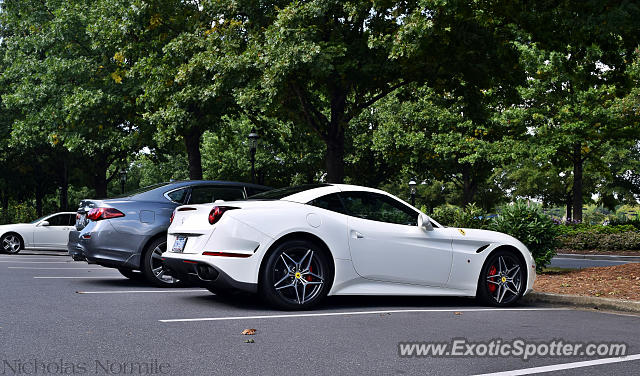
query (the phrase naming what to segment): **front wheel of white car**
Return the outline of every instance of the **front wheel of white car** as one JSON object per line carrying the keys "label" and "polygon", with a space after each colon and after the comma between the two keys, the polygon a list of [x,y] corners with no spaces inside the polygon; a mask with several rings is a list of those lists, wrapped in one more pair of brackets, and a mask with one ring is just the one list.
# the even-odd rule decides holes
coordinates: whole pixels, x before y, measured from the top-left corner
{"label": "front wheel of white car", "polygon": [[490,255],[484,265],[480,275],[477,294],[480,301],[485,304],[500,307],[513,306],[522,296],[526,286],[526,264],[515,253],[504,250],[500,250]]}
{"label": "front wheel of white car", "polygon": [[326,251],[314,243],[306,240],[290,240],[281,244],[267,256],[266,262],[261,274],[259,286],[261,295],[268,303],[280,309],[293,310],[301,310],[308,309],[320,302],[328,294],[333,278],[333,269]]}
{"label": "front wheel of white car", "polygon": [[3,235],[0,239],[0,244],[2,252],[10,254],[16,254],[20,252],[23,248],[24,244],[20,236],[14,233],[8,233]]}

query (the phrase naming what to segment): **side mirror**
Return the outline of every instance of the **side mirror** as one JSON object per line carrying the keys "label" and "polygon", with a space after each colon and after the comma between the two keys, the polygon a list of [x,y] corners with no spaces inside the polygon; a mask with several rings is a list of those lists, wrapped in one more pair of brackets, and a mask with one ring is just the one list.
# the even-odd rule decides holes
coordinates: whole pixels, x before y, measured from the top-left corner
{"label": "side mirror", "polygon": [[47,221],[42,221],[41,223],[40,221],[40,226],[48,226],[51,224]]}
{"label": "side mirror", "polygon": [[433,230],[433,226],[430,219],[426,214],[420,213],[418,217],[418,227],[422,228],[427,231],[431,231]]}

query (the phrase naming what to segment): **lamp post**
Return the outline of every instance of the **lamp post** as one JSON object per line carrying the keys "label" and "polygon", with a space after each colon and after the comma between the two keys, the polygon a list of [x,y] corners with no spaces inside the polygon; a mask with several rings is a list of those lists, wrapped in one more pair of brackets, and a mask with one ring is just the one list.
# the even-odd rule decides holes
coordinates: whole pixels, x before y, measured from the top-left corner
{"label": "lamp post", "polygon": [[413,206],[415,206],[415,202],[416,188],[417,183],[412,178],[408,184],[410,188],[411,200],[412,207]]}
{"label": "lamp post", "polygon": [[125,192],[125,187],[127,171],[124,169],[120,169],[119,174],[120,174],[121,192],[123,195]]}
{"label": "lamp post", "polygon": [[248,136],[248,137],[250,149],[251,171],[251,182],[255,184],[255,156],[257,148],[257,142],[259,138],[259,136],[256,132],[255,128],[253,128]]}

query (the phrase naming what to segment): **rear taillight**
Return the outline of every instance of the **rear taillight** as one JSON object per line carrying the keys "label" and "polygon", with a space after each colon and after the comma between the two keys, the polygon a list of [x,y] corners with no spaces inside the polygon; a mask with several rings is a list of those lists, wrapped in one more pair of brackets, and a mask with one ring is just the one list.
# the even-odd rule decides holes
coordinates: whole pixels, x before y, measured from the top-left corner
{"label": "rear taillight", "polygon": [[88,212],[87,217],[89,219],[95,221],[106,219],[121,217],[125,217],[125,214],[118,210],[114,208],[93,208]]}
{"label": "rear taillight", "polygon": [[170,218],[170,225],[173,221],[175,216],[175,209],[172,213],[171,217]]}
{"label": "rear taillight", "polygon": [[226,211],[234,209],[238,209],[236,207],[216,206],[214,206],[212,210],[210,212],[208,218],[210,224],[212,225],[218,222]]}

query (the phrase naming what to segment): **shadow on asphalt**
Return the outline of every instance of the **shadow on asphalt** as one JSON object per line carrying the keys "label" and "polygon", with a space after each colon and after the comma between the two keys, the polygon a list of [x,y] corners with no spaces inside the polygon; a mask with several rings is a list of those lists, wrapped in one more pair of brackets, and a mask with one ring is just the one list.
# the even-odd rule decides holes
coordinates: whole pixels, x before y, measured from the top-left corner
{"label": "shadow on asphalt", "polygon": [[[27,251],[23,250],[17,254],[12,254],[12,256],[19,256],[23,255],[28,256],[63,256],[70,257],[68,253],[65,251],[36,251],[38,250],[33,251],[31,250]],[[1,255],[5,255],[3,252]]]}
{"label": "shadow on asphalt", "polygon": [[[474,299],[468,298],[444,297],[405,297],[383,296],[333,296],[328,298],[318,306],[314,307],[313,311],[345,310],[375,309],[414,308],[422,309],[427,308],[458,307],[460,308],[473,307],[481,307]],[[236,296],[226,297],[217,296],[212,294],[209,296],[205,295],[189,296],[180,297],[182,298],[202,306],[222,305],[231,308],[235,308],[249,310],[271,310],[278,311],[262,301],[257,295],[240,294]]]}
{"label": "shadow on asphalt", "polygon": [[152,288],[156,287],[144,281],[137,281],[129,279],[123,276],[122,279],[96,279],[88,280],[84,282],[87,285],[92,285],[98,287],[114,287],[123,288],[138,287]]}

